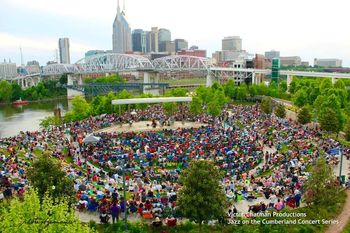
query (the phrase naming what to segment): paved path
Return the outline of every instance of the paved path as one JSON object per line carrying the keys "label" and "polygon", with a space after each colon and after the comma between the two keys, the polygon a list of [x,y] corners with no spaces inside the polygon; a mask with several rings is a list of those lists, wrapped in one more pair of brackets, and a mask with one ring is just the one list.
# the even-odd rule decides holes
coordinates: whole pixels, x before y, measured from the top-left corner
{"label": "paved path", "polygon": [[150,131],[159,131],[165,129],[169,129],[188,128],[198,128],[202,126],[205,126],[207,124],[204,124],[196,122],[185,122],[183,125],[181,121],[177,121],[171,126],[169,126],[159,127],[159,123],[156,128],[150,127],[152,126],[147,126],[147,124],[151,125],[151,121],[142,121],[138,122],[135,122],[131,127],[127,124],[123,124],[122,127],[119,125],[114,126],[102,129],[95,132],[109,132],[107,133],[116,132],[128,132],[135,131],[133,132]]}
{"label": "paved path", "polygon": [[337,219],[339,222],[338,224],[334,224],[329,226],[325,233],[342,233],[345,227],[350,219],[350,191],[349,189],[345,192],[347,192],[347,197],[346,202],[343,208],[342,212],[337,218]]}

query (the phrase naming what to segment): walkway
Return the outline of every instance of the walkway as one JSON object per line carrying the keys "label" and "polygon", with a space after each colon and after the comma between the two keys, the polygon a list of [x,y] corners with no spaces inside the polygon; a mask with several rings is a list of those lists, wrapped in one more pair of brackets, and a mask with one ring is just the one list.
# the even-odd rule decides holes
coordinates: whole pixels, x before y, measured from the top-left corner
{"label": "walkway", "polygon": [[339,222],[338,224],[334,224],[329,226],[329,228],[324,232],[327,233],[342,233],[345,227],[350,219],[350,191],[349,189],[345,192],[347,192],[347,197],[346,202],[343,208],[342,212],[337,218],[337,219]]}
{"label": "walkway", "polygon": [[[117,133],[122,132],[128,132],[135,131],[133,132],[152,131],[159,131],[164,129],[168,129],[189,128],[198,128],[202,126],[203,126],[207,125],[205,124],[194,122],[185,122],[183,125],[181,121],[176,121],[172,126],[168,126],[160,127],[159,125],[155,128],[151,127],[151,121],[140,121],[142,122],[137,122],[133,123],[131,127],[127,124],[123,124],[122,127],[119,125],[117,125],[110,127],[102,129],[95,132],[104,132],[108,133],[117,132]],[[148,124],[149,126],[146,125]]]}

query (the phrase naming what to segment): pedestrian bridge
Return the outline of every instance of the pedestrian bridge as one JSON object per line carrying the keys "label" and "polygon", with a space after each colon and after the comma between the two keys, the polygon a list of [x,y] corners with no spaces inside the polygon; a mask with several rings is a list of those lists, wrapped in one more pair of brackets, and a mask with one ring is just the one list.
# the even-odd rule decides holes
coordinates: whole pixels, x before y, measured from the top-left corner
{"label": "pedestrian bridge", "polygon": [[[263,75],[271,75],[271,69],[256,69],[236,68],[218,67],[213,65],[210,59],[206,58],[182,55],[174,55],[162,57],[157,59],[151,60],[145,56],[130,54],[107,53],[86,57],[81,59],[74,64],[51,64],[43,67],[40,74],[26,76],[22,76],[8,80],[17,81],[20,85],[24,83],[24,87],[28,86],[35,85],[43,78],[48,77],[59,76],[65,74],[76,77],[69,77],[68,85],[72,85],[71,79],[77,79],[77,76],[85,75],[136,72],[144,72],[144,83],[150,83],[151,75],[153,73],[189,72],[197,75],[201,74],[202,77],[206,77],[206,85],[211,86],[213,82],[225,79],[233,79],[237,82],[241,82],[250,79],[252,83],[261,83]],[[343,78],[350,78],[350,74],[341,73],[310,72],[287,70],[289,71],[281,70],[279,74],[287,76],[287,85],[291,83],[293,76],[316,77],[327,77],[332,78],[333,83],[336,79]],[[78,85],[82,85],[82,82],[78,80]],[[159,82],[159,77],[154,79]]]}

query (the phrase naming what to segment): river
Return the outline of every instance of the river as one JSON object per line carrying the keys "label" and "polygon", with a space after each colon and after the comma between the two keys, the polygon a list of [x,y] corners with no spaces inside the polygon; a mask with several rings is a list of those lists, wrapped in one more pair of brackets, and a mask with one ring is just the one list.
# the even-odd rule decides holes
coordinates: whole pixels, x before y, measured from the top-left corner
{"label": "river", "polygon": [[48,116],[53,116],[54,109],[57,107],[61,108],[61,115],[68,110],[68,99],[62,99],[60,100],[48,101],[42,102],[28,103],[30,104],[20,107],[16,107],[12,105],[0,105],[0,138],[5,137],[13,136],[17,135],[21,131],[34,131],[40,129],[40,120]]}

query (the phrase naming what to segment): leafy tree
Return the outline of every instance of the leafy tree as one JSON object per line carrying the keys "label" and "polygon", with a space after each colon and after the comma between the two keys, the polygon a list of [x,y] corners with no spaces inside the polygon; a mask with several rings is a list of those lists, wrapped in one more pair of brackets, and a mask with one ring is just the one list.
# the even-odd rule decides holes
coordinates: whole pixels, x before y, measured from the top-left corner
{"label": "leafy tree", "polygon": [[208,114],[210,114],[212,116],[216,117],[220,115],[221,109],[220,105],[217,101],[213,100],[215,101],[211,101],[208,105],[208,110],[207,108]]}
{"label": "leafy tree", "polygon": [[67,201],[63,200],[58,201],[47,195],[45,195],[42,201],[40,200],[37,192],[30,188],[25,195],[23,202],[16,198],[12,199],[8,208],[4,212],[1,218],[0,225],[1,232],[5,233],[18,232],[28,233],[35,232],[57,232],[80,233],[87,233],[92,231],[89,227],[83,225],[75,214],[74,209],[69,207]]}
{"label": "leafy tree", "polygon": [[63,76],[62,74],[59,80],[59,83],[63,85],[66,84],[67,84],[68,79],[68,75],[67,74],[63,74]]}
{"label": "leafy tree", "polygon": [[333,87],[332,81],[331,80],[327,78],[328,79],[323,79],[320,85],[320,89],[321,93],[322,93],[328,89]]}
{"label": "leafy tree", "polygon": [[241,85],[241,86],[237,88],[236,99],[238,100],[242,100],[246,99],[248,93],[247,86],[245,85]]}
{"label": "leafy tree", "polygon": [[287,90],[287,82],[285,81],[281,81],[279,84],[279,88],[281,92],[286,92]]}
{"label": "leafy tree", "polygon": [[187,90],[184,88],[177,88],[173,89],[169,90],[171,91],[166,92],[165,96],[179,97],[183,97],[187,95]]}
{"label": "leafy tree", "polygon": [[203,105],[207,105],[213,98],[214,97],[214,93],[212,89],[212,88],[207,87],[203,86],[200,86],[200,87],[196,89],[196,94],[200,99],[203,104]]}
{"label": "leafy tree", "polygon": [[90,106],[83,97],[79,96],[77,96],[73,98],[72,103],[72,111],[65,114],[65,120],[66,122],[77,121],[82,120],[88,117],[90,117],[89,116],[91,112],[91,108]]}
{"label": "leafy tree", "polygon": [[0,81],[0,101],[3,102],[7,102],[11,100],[12,94],[12,87],[10,83],[4,80]]}
{"label": "leafy tree", "polygon": [[268,86],[264,83],[259,83],[261,84],[257,85],[257,94],[260,95],[268,95],[269,91],[269,90]]}
{"label": "leafy tree", "polygon": [[272,112],[272,98],[270,97],[264,97],[261,104],[261,108],[263,112],[267,114],[271,114]]}
{"label": "leafy tree", "polygon": [[316,165],[312,167],[311,175],[308,179],[305,184],[305,199],[306,203],[313,204],[317,208],[324,208],[324,206],[329,206],[335,204],[337,201],[337,195],[340,189],[336,185],[336,178],[334,175],[333,170],[326,162],[325,158],[321,158],[317,160]]}
{"label": "leafy tree", "polygon": [[344,128],[345,136],[346,140],[349,141],[350,141],[350,118],[348,118],[346,124]]}
{"label": "leafy tree", "polygon": [[45,128],[51,125],[55,125],[57,126],[62,124],[63,123],[61,119],[57,117],[53,116],[49,116],[45,118],[40,121],[40,126]]}
{"label": "leafy tree", "polygon": [[331,132],[333,132],[338,133],[340,130],[340,124],[338,118],[337,120],[337,115],[335,111],[332,109],[328,107],[327,108],[322,110],[319,117],[319,122],[322,129],[330,133]]}
{"label": "leafy tree", "polygon": [[39,195],[42,200],[46,193],[54,198],[61,198],[65,197],[71,203],[73,203],[75,199],[73,185],[73,181],[67,177],[66,173],[62,170],[62,166],[60,162],[51,157],[48,152],[44,152],[38,159],[34,161],[32,165],[28,170],[28,178],[31,184],[34,188],[38,190]]}
{"label": "leafy tree", "polygon": [[311,122],[312,116],[309,110],[306,106],[302,107],[298,113],[297,119],[298,117],[298,122],[303,125]]}
{"label": "leafy tree", "polygon": [[286,116],[286,112],[285,107],[283,104],[278,104],[278,105],[275,111],[275,115],[278,117],[283,118]]}
{"label": "leafy tree", "polygon": [[167,102],[169,103],[163,103],[163,107],[167,114],[169,115],[173,115],[175,112],[176,111],[178,110],[178,105],[176,103],[172,102]]}
{"label": "leafy tree", "polygon": [[12,93],[11,100],[15,101],[16,100],[21,99],[19,98],[23,98],[23,92],[21,86],[20,86],[15,82],[11,84],[12,88]]}
{"label": "leafy tree", "polygon": [[191,112],[195,114],[199,114],[201,113],[203,108],[202,107],[202,103],[199,97],[195,96],[192,98],[192,102],[190,104],[190,112]]}
{"label": "leafy tree", "polygon": [[290,84],[289,88],[289,92],[292,94],[294,94],[298,89],[298,84],[296,80],[293,80]]}
{"label": "leafy tree", "polygon": [[306,103],[307,105],[308,99],[308,95],[305,89],[301,89],[299,90],[294,94],[293,98],[293,102],[296,106],[301,107],[305,105]]}
{"label": "leafy tree", "polygon": [[224,86],[225,95],[229,97],[231,99],[232,99],[236,98],[237,88],[233,80],[229,80]]}
{"label": "leafy tree", "polygon": [[180,180],[183,186],[179,191],[178,206],[183,216],[199,224],[201,233],[202,229],[202,224],[213,219],[218,219],[224,215],[226,203],[226,198],[222,187],[220,184],[221,175],[218,169],[213,162],[206,160],[192,160],[188,169],[181,175]]}
{"label": "leafy tree", "polygon": [[334,87],[334,88],[341,89],[345,90],[346,88],[345,83],[340,79],[339,79],[335,82]]}

